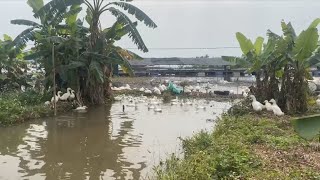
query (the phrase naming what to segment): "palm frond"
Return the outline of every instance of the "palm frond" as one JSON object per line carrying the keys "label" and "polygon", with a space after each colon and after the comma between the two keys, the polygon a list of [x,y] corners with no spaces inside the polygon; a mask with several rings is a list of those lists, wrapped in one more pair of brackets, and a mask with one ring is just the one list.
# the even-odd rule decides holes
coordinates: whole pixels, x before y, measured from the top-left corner
{"label": "palm frond", "polygon": [[293,27],[291,23],[290,22],[287,24],[283,21],[282,20],[281,25],[282,29],[285,39],[289,44],[290,42],[293,47],[293,42],[296,38],[297,36]]}
{"label": "palm frond", "polygon": [[144,43],[138,31],[135,26],[129,18],[123,13],[117,9],[111,7],[107,9],[116,17],[118,21],[126,25],[128,25],[128,35],[132,40],[138,47],[138,49],[142,50],[144,52],[148,52],[148,49]]}
{"label": "palm frond", "polygon": [[67,66],[66,64],[66,68],[69,69],[73,69],[81,67],[86,67],[86,64],[84,62],[80,61],[71,61]]}
{"label": "palm frond", "polygon": [[13,45],[17,48],[19,49],[25,46],[28,41],[34,39],[34,35],[35,33],[34,31],[35,27],[32,27],[28,28],[20,33],[13,41]]}
{"label": "palm frond", "polygon": [[119,64],[121,66],[124,72],[129,74],[130,76],[134,76],[134,74],[133,69],[131,65],[128,61],[128,59],[122,56],[120,52],[119,54],[119,51],[114,51],[116,52],[112,53],[111,57],[114,56],[115,60],[117,60],[120,62],[116,64]]}
{"label": "palm frond", "polygon": [[[113,26],[102,31],[106,34],[105,35],[106,39],[110,40],[112,39],[117,41],[121,39],[123,36],[127,35],[130,31],[130,25],[128,25],[124,26],[123,24],[118,21],[116,21],[113,25]],[[137,27],[137,22],[133,22],[134,27]]]}
{"label": "palm frond", "polygon": [[59,11],[57,13],[54,18],[50,24],[52,25],[56,25],[60,23],[66,18],[76,15],[83,9],[79,6],[78,8],[70,9],[68,12],[67,9],[62,9]]}
{"label": "palm frond", "polygon": [[46,4],[41,8],[34,14],[34,17],[38,18],[42,16],[54,17],[55,14],[64,9],[65,9],[70,6],[75,5],[80,5],[85,1],[81,0],[67,0],[69,1],[63,0],[51,0],[50,2]]}
{"label": "palm frond", "polygon": [[81,54],[81,56],[90,57],[90,56],[94,58],[95,59],[97,59],[104,60],[108,58],[107,56],[94,52],[85,52]]}
{"label": "palm frond", "polygon": [[51,37],[47,37],[46,40],[47,40],[51,43],[61,43],[65,41],[67,39],[59,36],[49,36]]}
{"label": "palm frond", "polygon": [[129,14],[133,15],[140,21],[144,22],[145,25],[152,28],[156,28],[157,26],[153,20],[146,14],[145,13],[135,6],[129,3],[123,2],[111,2],[110,4],[118,6],[122,8],[127,11],[128,11]]}
{"label": "palm frond", "polygon": [[133,60],[143,60],[143,58],[137,54],[131,51],[127,50],[126,51],[130,54],[131,54]]}
{"label": "palm frond", "polygon": [[11,24],[19,25],[34,26],[32,27],[36,26],[39,26],[39,24],[33,21],[21,19],[14,19],[16,20],[11,20]]}
{"label": "palm frond", "polygon": [[77,23],[77,17],[79,13],[82,9],[83,8],[79,6],[81,5],[72,5],[69,12],[65,15],[66,20],[66,24],[70,25],[76,23]]}
{"label": "palm frond", "polygon": [[27,3],[33,10],[34,13],[38,11],[42,6],[43,8],[44,3],[43,0],[28,0]]}
{"label": "palm frond", "polygon": [[93,73],[96,80],[101,83],[104,83],[104,74],[102,69],[101,64],[94,60],[92,61],[91,62],[89,66],[89,70]]}
{"label": "palm frond", "polygon": [[44,51],[37,51],[35,52],[34,52],[30,54],[24,56],[24,59],[27,60],[34,60],[44,56],[48,54],[48,52]]}

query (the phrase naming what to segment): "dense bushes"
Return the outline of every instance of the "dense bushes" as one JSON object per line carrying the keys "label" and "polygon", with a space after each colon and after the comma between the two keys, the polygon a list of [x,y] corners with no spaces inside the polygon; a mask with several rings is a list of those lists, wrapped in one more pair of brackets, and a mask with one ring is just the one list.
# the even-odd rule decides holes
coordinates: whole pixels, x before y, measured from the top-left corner
{"label": "dense bushes", "polygon": [[[48,94],[40,94],[37,92],[31,90],[21,93],[4,93],[0,95],[0,126],[4,126],[13,124],[40,117],[51,115],[53,111],[51,108],[44,105],[45,100],[48,100]],[[63,110],[68,110],[72,108],[69,104],[63,105],[65,104],[61,104],[57,107]]]}
{"label": "dense bushes", "polygon": [[[319,170],[311,162],[301,169],[299,156],[304,156],[304,151],[298,153],[297,149],[306,147],[307,142],[295,134],[287,120],[279,119],[272,119],[264,117],[259,117],[248,115],[236,117],[225,116],[217,122],[214,132],[201,132],[188,139],[183,140],[184,159],[180,159],[173,155],[167,160],[155,168],[156,176],[159,179],[247,179],[251,178],[256,179],[272,179],[276,177],[281,179],[289,177],[292,178],[298,178],[303,177],[308,179],[319,177]],[[261,156],[264,152],[267,157]],[[283,168],[288,169],[283,172]],[[292,151],[293,155],[289,155]]]}

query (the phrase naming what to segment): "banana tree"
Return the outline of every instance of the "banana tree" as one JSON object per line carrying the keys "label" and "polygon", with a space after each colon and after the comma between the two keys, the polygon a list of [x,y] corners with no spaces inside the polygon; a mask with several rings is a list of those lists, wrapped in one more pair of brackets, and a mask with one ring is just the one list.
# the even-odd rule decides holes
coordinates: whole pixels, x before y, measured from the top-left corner
{"label": "banana tree", "polygon": [[[310,75],[310,68],[320,62],[319,45],[318,47],[319,36],[317,27],[320,22],[320,19],[315,19],[307,29],[302,31],[298,36],[293,38],[292,41],[287,41],[291,51],[289,51],[287,59],[291,69],[293,69],[293,77],[290,90],[292,95],[291,100],[290,99],[292,106],[289,108],[293,108],[297,112],[303,113],[307,111],[307,107],[308,87],[307,80],[312,78]],[[293,33],[290,34],[293,36]]]}
{"label": "banana tree", "polygon": [[[113,37],[111,41],[107,34],[100,26],[100,19],[105,12],[109,12],[116,17],[118,25],[125,27],[126,34],[132,39],[133,43],[137,45],[140,50],[147,52],[148,50],[139,33],[136,27],[136,23],[132,22],[130,18],[123,12],[119,8],[134,16],[137,20],[143,22],[147,27],[156,28],[157,26],[144,12],[131,4],[123,1],[108,2],[101,0],[95,0],[91,1],[85,0],[84,1],[78,0],[71,0],[68,4],[83,2],[87,7],[87,11],[86,20],[89,25],[89,42],[84,55],[89,62],[85,64],[89,67],[85,69],[85,72],[89,76],[84,77],[86,85],[82,92],[83,96],[87,97],[92,103],[97,104],[103,103],[105,95],[110,96],[109,78],[110,78],[112,70],[113,59],[116,57],[121,61],[126,62],[123,54],[128,51],[123,50],[120,48],[113,45],[114,41],[118,39]],[[52,0],[41,8],[35,13],[36,17],[44,16],[47,14],[56,14],[64,3],[64,0]],[[125,65],[129,63],[121,63]],[[109,60],[106,60],[107,56]]]}
{"label": "banana tree", "polygon": [[[114,48],[113,44],[116,38],[108,39],[108,35],[111,33],[105,34],[99,26],[100,22],[100,18],[105,12],[109,12],[117,18],[117,25],[126,27],[124,29],[125,33],[132,39],[133,43],[137,45],[138,49],[144,52],[149,52],[139,33],[136,28],[136,24],[130,20],[130,19],[125,13],[117,8],[121,8],[126,11],[130,14],[134,16],[138,20],[142,22],[148,27],[152,28],[156,28],[157,26],[145,13],[138,8],[129,3],[121,1],[110,2],[106,3],[102,0],[93,0],[93,3],[91,3],[87,0],[84,1],[87,6],[87,14],[86,19],[90,26],[90,41],[89,50],[97,52],[102,55],[111,55],[111,57],[118,57],[119,59],[123,59],[120,52],[120,48]],[[112,63],[109,63],[102,66],[105,71],[104,75],[104,82],[97,82],[95,79],[91,80],[95,83],[88,87],[94,87],[88,91],[90,95],[97,96],[93,100],[93,102],[100,103],[104,98],[100,95],[105,95],[110,96],[111,92],[109,85],[109,79],[111,75],[112,69]],[[115,31],[116,28],[110,29]],[[95,57],[91,57],[92,61]]]}
{"label": "banana tree", "polygon": [[248,72],[255,72],[256,79],[256,83],[257,87],[255,91],[256,96],[260,99],[263,87],[262,80],[261,82],[261,78],[263,71],[262,72],[263,59],[261,58],[263,51],[263,46],[264,38],[262,37],[257,37],[254,43],[254,45],[251,40],[246,37],[242,33],[238,32],[237,31],[236,36],[243,54],[241,62],[244,63],[243,60],[246,62],[246,65],[248,69]]}

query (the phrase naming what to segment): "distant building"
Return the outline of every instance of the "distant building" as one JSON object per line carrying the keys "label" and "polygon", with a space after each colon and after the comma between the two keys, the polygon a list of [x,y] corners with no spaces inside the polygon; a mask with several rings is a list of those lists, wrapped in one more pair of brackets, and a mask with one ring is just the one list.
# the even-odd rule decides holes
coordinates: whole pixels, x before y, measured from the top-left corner
{"label": "distant building", "polygon": [[[221,77],[232,76],[235,71],[237,75],[238,74],[244,76],[244,69],[231,70],[230,68],[233,64],[220,58],[179,58],[173,57],[175,58],[146,58],[142,60],[130,60],[129,62],[132,67],[134,72],[136,76],[192,76]],[[125,75],[120,70],[119,75]]]}

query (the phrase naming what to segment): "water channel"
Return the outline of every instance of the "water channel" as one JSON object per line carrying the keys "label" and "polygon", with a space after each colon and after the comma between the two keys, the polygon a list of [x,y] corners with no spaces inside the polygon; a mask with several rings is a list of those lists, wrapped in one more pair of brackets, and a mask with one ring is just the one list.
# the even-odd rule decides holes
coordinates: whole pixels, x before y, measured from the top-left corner
{"label": "water channel", "polygon": [[118,102],[104,106],[92,107],[85,113],[72,112],[53,118],[47,118],[35,120],[11,127],[0,128],[0,179],[10,180],[21,179],[74,179],[78,180],[85,179],[142,179],[152,176],[152,168],[171,153],[181,153],[179,137],[187,137],[201,130],[211,130],[218,116],[230,107],[230,103],[213,101],[197,100],[197,103],[206,106],[206,110],[202,109],[196,109],[194,105],[185,106],[165,104],[161,105],[162,113],[148,109],[145,103],[141,103],[134,107],[125,107],[125,113],[121,108],[129,102]]}

